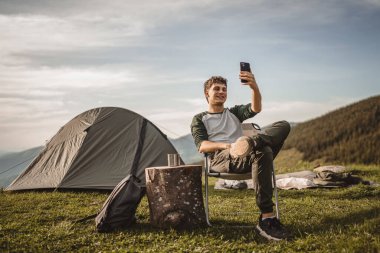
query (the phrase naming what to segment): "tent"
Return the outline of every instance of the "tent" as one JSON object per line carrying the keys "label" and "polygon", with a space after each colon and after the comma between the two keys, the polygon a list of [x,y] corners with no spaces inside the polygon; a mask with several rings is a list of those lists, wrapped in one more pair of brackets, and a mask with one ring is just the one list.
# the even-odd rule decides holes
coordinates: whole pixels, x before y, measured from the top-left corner
{"label": "tent", "polygon": [[126,109],[110,107],[103,107],[89,110],[77,116],[60,129],[56,135],[48,142],[46,146],[25,171],[16,178],[5,190],[12,191],[34,189],[102,189],[111,190],[124,178],[133,173],[136,177],[145,182],[145,167],[167,165],[167,153],[178,153],[165,135],[149,121],[140,115]]}

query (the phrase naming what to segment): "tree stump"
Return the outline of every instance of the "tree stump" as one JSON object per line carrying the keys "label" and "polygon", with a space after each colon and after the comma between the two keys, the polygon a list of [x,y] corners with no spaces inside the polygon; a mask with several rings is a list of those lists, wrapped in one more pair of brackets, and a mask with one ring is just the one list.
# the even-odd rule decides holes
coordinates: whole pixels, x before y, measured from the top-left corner
{"label": "tree stump", "polygon": [[153,167],[145,169],[146,175],[146,185],[150,214],[150,221],[152,225],[161,228],[168,228],[185,229],[202,226],[206,224],[205,210],[204,210],[202,190],[202,166],[181,165],[173,167]]}

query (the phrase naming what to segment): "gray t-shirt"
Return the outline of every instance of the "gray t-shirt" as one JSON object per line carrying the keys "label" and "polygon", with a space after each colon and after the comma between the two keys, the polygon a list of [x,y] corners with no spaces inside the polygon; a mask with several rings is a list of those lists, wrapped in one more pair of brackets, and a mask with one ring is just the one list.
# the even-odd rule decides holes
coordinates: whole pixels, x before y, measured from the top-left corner
{"label": "gray t-shirt", "polygon": [[250,103],[246,105],[238,105],[231,108],[226,108],[223,112],[219,113],[215,113],[203,112],[196,115],[193,118],[191,126],[191,131],[196,145],[199,150],[202,141],[207,140],[215,142],[219,142],[232,143],[236,141],[236,139],[242,136],[241,122],[256,115],[256,113],[252,111]]}

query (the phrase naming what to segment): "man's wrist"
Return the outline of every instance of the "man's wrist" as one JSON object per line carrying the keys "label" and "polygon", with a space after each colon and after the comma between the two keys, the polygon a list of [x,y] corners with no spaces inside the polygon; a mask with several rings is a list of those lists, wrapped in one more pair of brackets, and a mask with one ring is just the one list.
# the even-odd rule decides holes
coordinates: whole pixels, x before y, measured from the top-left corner
{"label": "man's wrist", "polygon": [[255,84],[250,85],[250,88],[253,90],[251,91],[257,92],[255,91],[259,91],[259,87],[258,87],[257,83],[253,83]]}

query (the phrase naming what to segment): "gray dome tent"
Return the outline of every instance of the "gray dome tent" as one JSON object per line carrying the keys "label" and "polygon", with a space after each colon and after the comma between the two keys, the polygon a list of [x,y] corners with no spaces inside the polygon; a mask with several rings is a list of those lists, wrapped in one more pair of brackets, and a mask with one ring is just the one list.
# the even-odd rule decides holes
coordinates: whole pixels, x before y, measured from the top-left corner
{"label": "gray dome tent", "polygon": [[110,107],[102,107],[87,111],[77,116],[60,129],[56,135],[47,143],[45,147],[26,170],[15,179],[5,190],[9,191],[56,188],[69,189],[101,189],[112,190],[121,180],[129,175],[133,174],[145,183],[145,167],[167,165],[167,153],[178,153],[163,133],[149,121],[140,115],[126,109]]}

